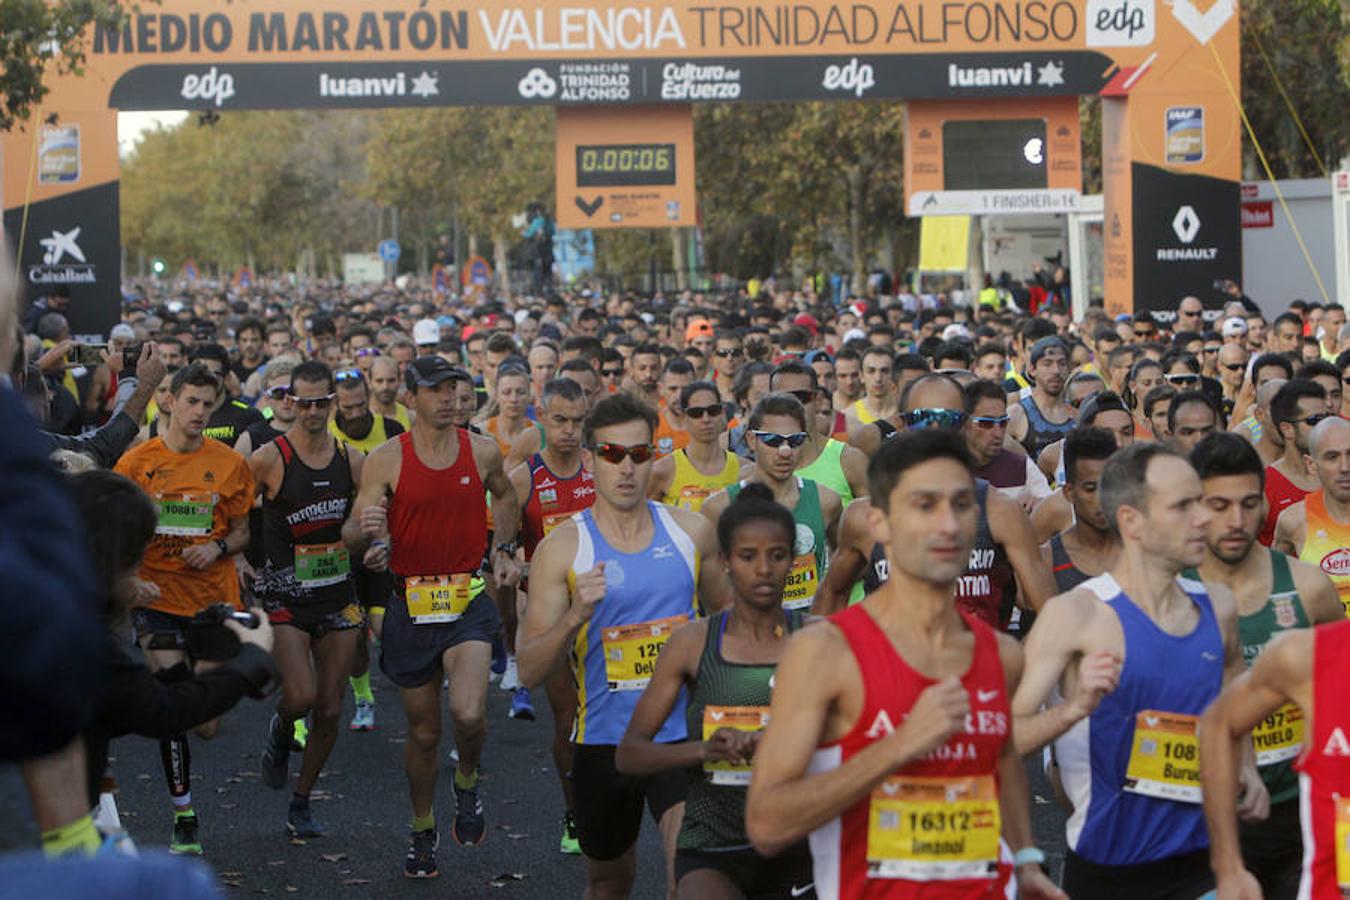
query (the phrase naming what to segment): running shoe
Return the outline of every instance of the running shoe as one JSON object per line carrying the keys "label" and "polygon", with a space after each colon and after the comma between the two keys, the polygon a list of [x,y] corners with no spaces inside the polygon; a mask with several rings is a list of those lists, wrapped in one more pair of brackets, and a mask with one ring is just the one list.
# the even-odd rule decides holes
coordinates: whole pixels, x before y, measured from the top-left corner
{"label": "running shoe", "polygon": [[529,690],[523,687],[518,687],[513,693],[510,710],[508,712],[508,718],[534,721],[536,717],[532,704]]}
{"label": "running shoe", "polygon": [[355,712],[351,720],[349,727],[351,731],[360,731],[369,732],[375,730],[375,706],[373,702],[357,701]]}
{"label": "running shoe", "polygon": [[560,842],[560,852],[569,855],[581,855],[581,849],[579,843],[574,815],[569,812],[564,815],[563,822],[563,831]]}
{"label": "running shoe", "polygon": [[452,836],[460,846],[477,846],[483,843],[486,837],[486,823],[483,805],[477,788],[461,789],[458,785],[454,785],[454,792],[456,799],[456,812],[452,827]]}
{"label": "running shoe", "polygon": [[326,829],[314,818],[308,798],[292,797],[289,808],[286,826],[288,834],[293,838],[317,838],[325,835]]}
{"label": "running shoe", "polygon": [[412,832],[408,851],[405,860],[405,876],[410,878],[429,879],[438,877],[436,854],[438,843],[438,832],[432,828],[421,831]]}
{"label": "running shoe", "polygon": [[274,714],[271,720],[266,745],[261,757],[261,776],[264,783],[274,789],[282,789],[287,784],[289,757],[291,746],[289,736],[284,733],[279,715]]}
{"label": "running shoe", "polygon": [[308,722],[303,718],[295,720],[293,727],[293,733],[290,746],[292,751],[299,753],[304,751],[307,743],[308,729]]}
{"label": "running shoe", "polygon": [[499,634],[492,642],[492,658],[490,668],[490,682],[497,682],[506,670],[507,656],[505,645],[502,638]]}
{"label": "running shoe", "polygon": [[194,812],[175,812],[175,816],[171,840],[168,849],[171,854],[186,855],[203,855],[203,850],[198,835],[198,820]]}
{"label": "running shoe", "polygon": [[519,679],[516,657],[508,654],[504,671],[499,685],[503,691],[511,692],[516,690],[522,686]]}

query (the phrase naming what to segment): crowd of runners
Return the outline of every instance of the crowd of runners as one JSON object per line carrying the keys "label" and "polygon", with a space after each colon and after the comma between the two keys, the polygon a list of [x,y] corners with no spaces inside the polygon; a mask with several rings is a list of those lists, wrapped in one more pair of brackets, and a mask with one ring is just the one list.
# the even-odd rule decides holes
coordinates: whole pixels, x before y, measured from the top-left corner
{"label": "crowd of runners", "polygon": [[[172,853],[203,855],[191,766],[240,697],[277,685],[270,728],[256,736],[262,783],[279,793],[273,827],[305,840],[325,834],[310,797],[337,739],[381,728],[371,669],[395,686],[406,722],[407,801],[406,876],[437,877],[443,832],[465,848],[488,838],[494,798],[480,783],[492,683],[511,693],[510,715],[551,733],[558,851],[584,857],[589,898],[629,896],[646,814],[660,833],[668,892],[683,898],[923,897],[1228,898],[1343,897],[1350,891],[1350,704],[1335,674],[1350,663],[1350,331],[1342,308],[1299,302],[1271,317],[1238,292],[1221,308],[1187,296],[1169,310],[1114,317],[1092,306],[1076,319],[1054,294],[1026,313],[992,291],[972,310],[932,296],[872,296],[834,307],[806,289],[648,297],[580,291],[540,298],[448,297],[426,290],[264,282],[249,289],[138,285],[97,361],[78,353],[58,294],[40,299],[24,314],[6,416],[37,415],[86,529],[108,627],[107,665],[80,755],[78,816],[47,815],[42,840],[52,856],[126,845],[105,765],[111,740],[159,739],[167,794],[164,829]],[[1042,766],[1067,817],[1064,872],[1048,873],[1031,824],[1026,758]],[[219,657],[197,649],[213,614],[235,645]],[[436,809],[438,771],[450,756],[453,735],[452,811]],[[42,818],[40,764],[28,780]]]}

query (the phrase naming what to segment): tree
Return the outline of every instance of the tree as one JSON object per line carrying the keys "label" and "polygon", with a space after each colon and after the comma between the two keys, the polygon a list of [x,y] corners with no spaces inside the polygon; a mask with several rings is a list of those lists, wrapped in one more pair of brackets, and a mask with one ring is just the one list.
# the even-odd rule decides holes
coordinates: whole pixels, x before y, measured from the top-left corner
{"label": "tree", "polygon": [[27,118],[49,92],[44,80],[50,69],[59,74],[82,74],[87,48],[85,34],[90,25],[118,30],[128,14],[120,0],[0,0],[0,131],[9,131],[16,122]]}

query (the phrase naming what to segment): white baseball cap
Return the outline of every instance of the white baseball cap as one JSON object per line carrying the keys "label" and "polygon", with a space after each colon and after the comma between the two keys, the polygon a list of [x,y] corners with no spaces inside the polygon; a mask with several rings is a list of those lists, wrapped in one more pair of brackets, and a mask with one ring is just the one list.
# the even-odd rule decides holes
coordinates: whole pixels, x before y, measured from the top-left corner
{"label": "white baseball cap", "polygon": [[134,329],[129,325],[125,323],[119,323],[114,325],[109,334],[109,340],[119,340],[134,341],[136,337]]}
{"label": "white baseball cap", "polygon": [[440,344],[440,327],[434,319],[423,319],[416,322],[413,329],[413,338],[416,345],[422,346]]}
{"label": "white baseball cap", "polygon": [[1245,336],[1248,332],[1248,326],[1243,318],[1233,317],[1226,320],[1222,325],[1221,334],[1224,337]]}

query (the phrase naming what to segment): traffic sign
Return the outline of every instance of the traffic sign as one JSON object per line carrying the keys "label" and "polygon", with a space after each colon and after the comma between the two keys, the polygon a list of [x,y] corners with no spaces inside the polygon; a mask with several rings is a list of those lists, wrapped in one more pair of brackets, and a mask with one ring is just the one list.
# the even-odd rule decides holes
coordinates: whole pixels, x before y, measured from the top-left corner
{"label": "traffic sign", "polygon": [[400,256],[401,250],[399,243],[392,239],[384,239],[378,245],[377,252],[382,260],[390,263],[397,262]]}

